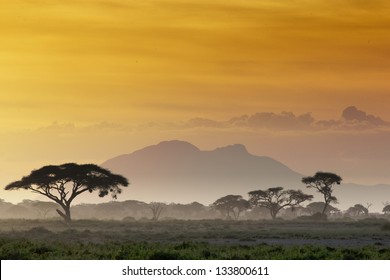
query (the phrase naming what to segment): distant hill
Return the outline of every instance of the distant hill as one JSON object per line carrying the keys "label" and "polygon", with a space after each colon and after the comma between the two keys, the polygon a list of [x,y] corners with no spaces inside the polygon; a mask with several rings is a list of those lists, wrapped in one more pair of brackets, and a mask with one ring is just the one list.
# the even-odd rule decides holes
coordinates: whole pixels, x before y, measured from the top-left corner
{"label": "distant hill", "polygon": [[304,187],[300,181],[303,175],[292,170],[283,164],[271,158],[264,156],[256,156],[249,153],[243,145],[237,144],[219,148],[211,151],[202,151],[188,142],[173,140],[175,141],[165,141],[158,144],[141,149],[129,154],[119,156],[106,161],[102,166],[127,177],[132,184],[121,193],[121,199],[136,199],[146,201],[181,202],[186,203],[197,201],[204,203],[210,203],[222,196],[229,194],[241,194],[245,196],[248,191],[276,186],[293,187]]}
{"label": "distant hill", "polygon": [[[103,162],[102,166],[127,177],[131,183],[118,198],[122,200],[136,199],[148,202],[152,201],[189,203],[195,201],[208,204],[223,196],[230,194],[239,194],[246,197],[248,191],[278,186],[303,190],[304,192],[315,196],[315,201],[322,201],[322,197],[312,189],[307,189],[301,182],[303,175],[292,170],[277,160],[264,156],[251,155],[242,144],[237,144],[218,148],[211,151],[202,151],[188,142],[174,140],[164,142],[138,150],[130,154],[121,155]],[[381,211],[383,207],[382,202],[390,201],[390,185],[381,185],[369,186],[347,183],[335,187],[334,194],[340,202],[334,206],[343,210],[358,203],[364,204],[373,202],[372,211]]]}

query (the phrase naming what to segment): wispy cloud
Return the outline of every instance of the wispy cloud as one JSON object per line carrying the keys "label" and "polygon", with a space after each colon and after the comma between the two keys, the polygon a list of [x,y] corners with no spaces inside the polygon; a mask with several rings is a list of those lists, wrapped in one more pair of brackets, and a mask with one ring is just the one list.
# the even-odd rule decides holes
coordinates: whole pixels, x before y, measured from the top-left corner
{"label": "wispy cloud", "polygon": [[170,130],[212,129],[217,130],[247,129],[255,131],[262,131],[309,132],[344,131],[348,132],[378,129],[390,130],[390,122],[383,120],[381,117],[370,114],[353,106],[349,106],[342,111],[339,118],[331,119],[316,119],[311,112],[296,115],[292,112],[260,112],[250,115],[246,115],[236,116],[226,120],[216,120],[208,118],[198,117],[192,118],[185,121],[167,122],[157,120],[140,124],[138,126],[115,122],[102,122],[83,125],[77,125],[73,123],[62,123],[54,122],[47,126],[34,130],[39,133],[53,133],[54,135],[69,134],[79,134],[115,132],[124,134],[151,130],[161,131]]}
{"label": "wispy cloud", "polygon": [[354,106],[350,106],[343,110],[339,118],[335,119],[317,120],[310,112],[303,114],[297,115],[292,112],[283,112],[279,113],[273,112],[259,112],[252,115],[243,115],[230,118],[229,120],[221,121],[205,118],[193,118],[186,121],[179,122],[161,123],[155,122],[140,126],[140,129],[154,128],[169,129],[183,129],[206,128],[220,129],[243,128],[247,128],[257,130],[284,131],[313,131],[336,130],[338,131],[345,130],[349,131],[354,130],[367,130],[381,128],[386,129],[390,128],[390,123],[378,117],[367,113],[359,109]]}
{"label": "wispy cloud", "polygon": [[120,123],[106,122],[102,122],[85,125],[77,125],[73,123],[65,123],[53,122],[52,124],[36,129],[37,132],[58,133],[84,132],[88,133],[92,131],[111,132],[116,131],[129,132],[134,131],[132,127],[128,125]]}

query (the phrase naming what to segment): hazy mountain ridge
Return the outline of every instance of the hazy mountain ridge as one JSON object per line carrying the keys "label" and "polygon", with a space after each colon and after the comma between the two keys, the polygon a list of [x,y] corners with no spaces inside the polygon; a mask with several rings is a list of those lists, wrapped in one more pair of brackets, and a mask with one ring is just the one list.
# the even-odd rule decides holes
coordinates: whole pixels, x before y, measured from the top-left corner
{"label": "hazy mountain ridge", "polygon": [[302,175],[290,169],[281,163],[268,157],[251,155],[246,149],[244,145],[238,144],[218,148],[211,151],[201,151],[193,145],[187,142],[174,140],[161,142],[157,145],[150,146],[126,155],[119,156],[104,162],[102,166],[127,177],[131,183],[130,187],[122,193],[123,199],[135,198],[147,201],[155,200],[166,201],[191,202],[189,201],[211,202],[223,195],[230,193],[244,194],[251,190],[271,187],[277,185],[286,186],[299,185]]}
{"label": "hazy mountain ridge", "polygon": [[[229,194],[242,194],[245,198],[248,191],[278,186],[289,188],[300,189],[307,193],[316,195],[314,201],[322,201],[322,197],[313,190],[309,190],[301,182],[302,177],[306,176],[292,170],[282,163],[269,157],[252,155],[246,149],[244,145],[236,144],[217,148],[210,151],[202,151],[188,142],[175,140],[159,142],[159,144],[146,147],[129,154],[121,155],[105,161],[102,166],[127,177],[131,183],[120,196],[120,200],[135,199],[146,201],[177,202],[186,203],[197,201],[207,204],[222,196]],[[335,187],[335,194],[341,203],[334,205],[341,209],[345,209],[357,203],[374,203],[372,210],[381,211],[383,202],[390,201],[390,185],[385,184],[370,186],[347,183]]]}

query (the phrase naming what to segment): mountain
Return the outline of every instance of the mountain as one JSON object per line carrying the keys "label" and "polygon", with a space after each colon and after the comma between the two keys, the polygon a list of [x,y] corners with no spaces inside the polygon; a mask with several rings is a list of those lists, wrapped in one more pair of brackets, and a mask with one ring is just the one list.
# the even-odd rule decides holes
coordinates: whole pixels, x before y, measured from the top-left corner
{"label": "mountain", "polygon": [[[243,195],[246,199],[248,191],[278,186],[282,186],[286,188],[300,189],[306,193],[314,195],[314,201],[322,201],[323,197],[313,189],[307,189],[301,182],[303,175],[292,170],[280,162],[265,156],[258,156],[250,154],[243,145],[237,144],[218,148],[211,151],[202,151],[188,142],[175,140],[162,142],[156,145],[146,147],[129,154],[122,155],[108,160],[101,165],[113,172],[121,174],[128,178],[130,182],[130,187],[124,189],[123,193],[119,196],[120,200],[134,200],[185,203],[196,201],[206,204],[213,203],[216,199],[229,194],[236,194]],[[342,210],[359,203],[365,206],[367,202],[373,204],[369,211],[380,212],[383,207],[382,203],[390,200],[390,185],[382,185],[368,186],[349,183],[334,186],[334,194],[340,202],[334,206]]]}
{"label": "mountain", "polygon": [[162,142],[156,145],[146,147],[129,154],[119,156],[106,161],[102,166],[127,177],[131,184],[121,195],[121,199],[136,199],[146,201],[181,202],[186,203],[197,201],[204,203],[211,203],[222,196],[229,194],[240,194],[245,196],[248,191],[278,186],[289,188],[304,187],[301,182],[302,175],[290,169],[281,163],[269,157],[252,155],[246,150],[245,146],[238,144],[223,147],[210,151],[202,151],[188,142],[175,140]]}

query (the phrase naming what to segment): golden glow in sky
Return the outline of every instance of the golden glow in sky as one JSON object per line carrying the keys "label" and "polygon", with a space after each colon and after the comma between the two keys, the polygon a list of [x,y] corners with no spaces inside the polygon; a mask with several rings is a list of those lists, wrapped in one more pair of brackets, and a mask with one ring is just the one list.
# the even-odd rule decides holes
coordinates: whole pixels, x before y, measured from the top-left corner
{"label": "golden glow in sky", "polygon": [[[390,11],[390,1],[336,0],[289,1],[213,0],[156,0],[142,1],[120,0],[45,0],[0,0],[0,126],[3,144],[0,150],[0,167],[12,166],[12,170],[6,174],[19,174],[15,167],[24,164],[23,174],[34,165],[54,161],[96,161],[167,139],[179,138],[194,142],[204,149],[237,142],[247,144],[256,154],[268,154],[293,164],[295,155],[283,157],[281,145],[275,147],[275,134],[254,137],[250,132],[236,131],[222,132],[216,137],[208,137],[213,132],[212,125],[204,131],[187,131],[183,133],[175,125],[164,131],[156,123],[180,123],[196,117],[221,121],[246,114],[252,115],[258,112],[293,112],[298,115],[310,112],[317,119],[337,119],[344,108],[353,105],[386,120],[390,119]],[[360,159],[343,150],[335,154],[357,165]],[[293,134],[292,143],[301,143],[306,133]],[[297,164],[302,169],[313,164],[313,160]],[[5,183],[17,175],[8,175],[0,181]]]}
{"label": "golden glow in sky", "polygon": [[141,1],[93,1],[85,0],[63,1],[56,0],[46,1],[0,0],[0,85],[1,127],[8,129],[15,126],[40,126],[56,121],[84,122],[109,121],[141,122],[145,120],[189,118],[198,116],[220,118],[266,110],[275,111],[317,112],[320,116],[330,116],[349,105],[364,105],[367,110],[390,117],[385,105],[390,102],[388,75],[390,68],[390,12],[388,1],[222,1],[218,0],[170,1],[163,0]]}

